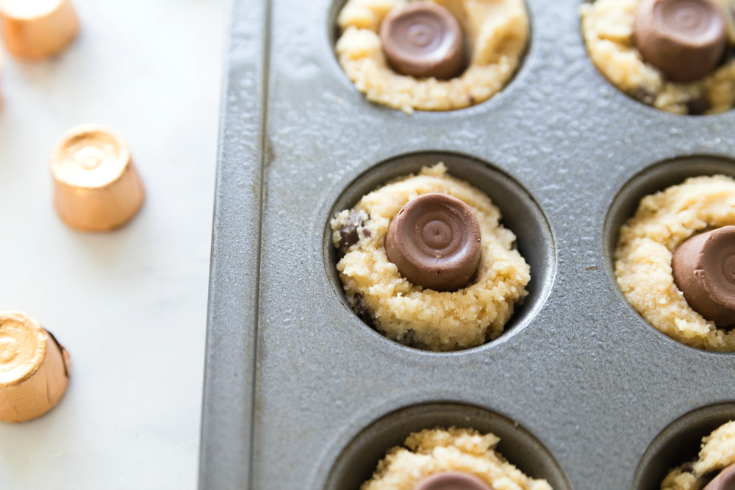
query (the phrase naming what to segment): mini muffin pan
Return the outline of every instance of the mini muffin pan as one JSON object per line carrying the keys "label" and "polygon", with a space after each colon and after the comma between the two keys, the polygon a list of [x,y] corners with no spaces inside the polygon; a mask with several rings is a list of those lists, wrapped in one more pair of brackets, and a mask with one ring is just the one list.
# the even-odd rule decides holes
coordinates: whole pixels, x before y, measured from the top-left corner
{"label": "mini muffin pan", "polygon": [[[579,28],[579,0],[526,0],[532,25],[530,46],[519,72],[505,89],[487,102],[455,112],[407,114],[368,103],[343,73],[334,55],[335,21],[343,0],[237,0],[233,2],[217,185],[203,416],[200,489],[358,489],[388,449],[402,442],[409,432],[439,426],[474,427],[503,437],[499,451],[530,476],[547,479],[556,490],[657,490],[667,470],[697,454],[700,439],[719,423],[735,418],[735,356],[692,349],[657,332],[631,308],[615,283],[612,258],[620,225],[633,214],[641,197],[697,175],[735,174],[735,112],[697,117],[672,115],[643,105],[619,92],[596,71],[586,53]],[[529,294],[499,339],[477,348],[451,353],[432,353],[400,346],[373,331],[348,308],[335,268],[336,255],[329,242],[329,221],[334,212],[350,207],[361,195],[395,177],[443,160],[450,173],[487,192],[504,214],[503,224],[517,234],[519,249],[532,267]]]}

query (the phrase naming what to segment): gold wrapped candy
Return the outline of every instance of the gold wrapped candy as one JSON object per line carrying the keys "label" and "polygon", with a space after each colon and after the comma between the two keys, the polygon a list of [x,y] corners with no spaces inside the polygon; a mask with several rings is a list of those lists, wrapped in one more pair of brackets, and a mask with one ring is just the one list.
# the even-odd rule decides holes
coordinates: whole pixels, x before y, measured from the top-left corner
{"label": "gold wrapped candy", "polygon": [[42,328],[35,320],[20,312],[0,312],[0,421],[12,423],[23,422],[36,418],[46,413],[59,402],[67,388],[70,371],[70,359],[68,354],[52,335]]}
{"label": "gold wrapped candy", "polygon": [[85,231],[108,231],[122,226],[136,214],[142,205],[145,195],[143,183],[133,163],[126,145],[122,138],[110,129],[94,125],[83,125],[74,128],[62,137],[51,154],[51,170],[55,186],[55,205],[60,218],[70,227]]}
{"label": "gold wrapped candy", "polygon": [[42,59],[56,54],[65,48],[77,35],[79,28],[78,18],[69,0],[0,0],[0,22],[2,29],[2,37],[9,52],[18,58],[29,59]]}

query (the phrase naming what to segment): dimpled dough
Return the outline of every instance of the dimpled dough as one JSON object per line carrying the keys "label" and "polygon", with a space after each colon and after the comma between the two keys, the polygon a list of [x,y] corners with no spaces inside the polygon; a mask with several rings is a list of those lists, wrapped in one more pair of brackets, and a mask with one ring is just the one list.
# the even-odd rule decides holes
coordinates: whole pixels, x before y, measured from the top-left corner
{"label": "dimpled dough", "polygon": [[532,480],[494,451],[500,439],[493,434],[481,435],[475,430],[450,428],[449,430],[435,429],[411,434],[406,440],[404,444],[408,449],[401,447],[392,448],[380,463],[371,480],[362,485],[361,490],[413,490],[420,481],[435,474],[452,471],[460,471],[472,474],[491,485],[494,490],[553,490],[545,480]]}
{"label": "dimpled dough", "polygon": [[398,74],[390,68],[383,53],[378,31],[383,17],[393,8],[406,2],[402,0],[348,0],[337,19],[342,33],[336,47],[339,61],[348,76],[369,100],[410,113],[414,110],[441,111],[464,108],[486,100],[502,89],[516,71],[526,46],[529,32],[528,17],[523,0],[431,0],[452,12],[463,28],[471,54],[469,66],[463,74],[451,80],[421,79]]}
{"label": "dimpled dough", "polygon": [[621,229],[620,237],[615,254],[616,261],[615,270],[619,286],[631,305],[653,326],[670,337],[693,347],[715,351],[735,351],[735,330],[730,331],[718,330],[713,322],[708,322],[688,305],[683,295],[674,282],[671,263],[674,250],[689,237],[701,232],[728,225],[735,225],[735,180],[724,176],[690,178],[683,183],[643,199],[635,215]]}
{"label": "dimpled dough", "polygon": [[708,476],[711,477],[735,462],[735,422],[728,422],[703,439],[702,447],[697,461],[681,465],[670,472],[661,484],[661,490],[701,490],[709,480]]}
{"label": "dimpled dough", "polygon": [[[358,212],[365,221],[358,243],[353,245],[337,265],[349,302],[355,309],[368,308],[378,330],[393,340],[406,343],[409,338],[416,341],[419,346],[436,351],[448,351],[478,346],[499,336],[513,312],[514,303],[527,295],[525,287],[530,280],[530,268],[521,255],[513,247],[515,235],[500,225],[500,212],[484,193],[464,182],[447,175],[445,166],[441,163],[431,168],[424,167],[418,176],[403,177],[363,197],[352,210],[341,211],[331,222],[334,244],[338,245],[341,238],[340,230],[346,223],[350,214]],[[388,260],[384,245],[390,221],[408,201],[426,193],[446,193],[465,202],[473,209],[480,224],[482,257],[476,280],[469,286],[456,292],[439,292],[414,285],[402,276],[395,265]]]}
{"label": "dimpled dough", "polygon": [[[664,111],[681,114],[688,114],[688,103],[705,97],[709,104],[706,114],[714,114],[730,110],[735,104],[735,58],[721,66],[702,80],[686,84],[667,81],[657,69],[644,61],[634,42],[634,29],[635,11],[639,0],[598,0],[593,3],[584,3],[581,7],[582,31],[590,57],[597,68],[618,88],[632,97]],[[733,16],[735,0],[716,0],[722,4],[727,15],[730,48],[735,44],[735,20]]]}

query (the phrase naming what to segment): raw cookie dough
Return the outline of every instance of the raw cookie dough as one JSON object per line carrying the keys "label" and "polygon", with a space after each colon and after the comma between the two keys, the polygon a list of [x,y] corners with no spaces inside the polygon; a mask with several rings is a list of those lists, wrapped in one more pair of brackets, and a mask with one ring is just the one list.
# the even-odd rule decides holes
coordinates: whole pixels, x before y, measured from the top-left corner
{"label": "raw cookie dough", "polygon": [[378,32],[383,17],[393,8],[407,0],[348,0],[338,17],[338,24],[342,34],[336,45],[339,61],[348,76],[369,100],[410,113],[414,110],[441,111],[460,109],[485,101],[503,88],[516,71],[525,50],[529,34],[529,21],[523,0],[430,0],[446,8],[454,14],[463,28],[470,57],[470,64],[463,74],[450,80],[442,81],[434,78],[420,79],[395,73],[386,62]]}
{"label": "raw cookie dough", "polygon": [[[518,251],[514,249],[515,235],[500,225],[500,212],[485,194],[467,183],[449,176],[444,165],[440,163],[430,168],[424,167],[419,174],[400,178],[365,196],[352,209],[339,212],[331,222],[334,245],[345,254],[337,265],[349,303],[360,317],[391,339],[410,346],[436,351],[450,351],[478,346],[499,336],[514,310],[514,303],[528,294],[525,287],[530,280],[530,268]],[[463,201],[473,209],[480,225],[482,257],[476,278],[468,287],[455,292],[439,292],[413,285],[399,273],[397,266],[388,260],[385,248],[385,240],[391,220],[407,202],[423,194],[436,192],[448,194]]]}
{"label": "raw cookie dough", "polygon": [[450,428],[449,430],[438,429],[421,431],[410,435],[402,446],[392,448],[384,459],[380,461],[372,479],[362,485],[360,490],[412,490],[421,480],[439,473],[454,471],[465,472],[476,476],[496,489],[511,490],[549,490],[553,488],[544,480],[535,480],[528,477],[498,454],[494,449],[500,439],[492,434],[482,435],[475,430]]}
{"label": "raw cookie dough", "polygon": [[735,422],[728,422],[717,429],[708,436],[704,438],[698,460],[686,463],[672,470],[666,477],[661,485],[661,490],[700,490],[722,470],[731,464],[735,463]]}
{"label": "raw cookie dough", "polygon": [[702,80],[686,84],[667,81],[660,71],[644,60],[635,45],[633,31],[635,12],[639,0],[598,0],[593,3],[586,3],[581,6],[582,31],[590,57],[599,71],[618,88],[639,101],[665,111],[680,114],[714,114],[727,111],[735,106],[735,0],[717,0],[724,8],[728,22],[728,46],[725,51],[725,61],[713,72]]}
{"label": "raw cookie dough", "polygon": [[649,323],[668,336],[693,347],[714,351],[735,351],[735,330],[728,331],[718,330],[713,322],[708,322],[688,305],[682,293],[675,284],[672,271],[672,252],[684,241],[695,234],[735,223],[735,182],[732,178],[724,176],[690,178],[683,183],[642,199],[636,214],[622,227],[615,255],[615,271],[618,283],[623,293],[631,304]]}

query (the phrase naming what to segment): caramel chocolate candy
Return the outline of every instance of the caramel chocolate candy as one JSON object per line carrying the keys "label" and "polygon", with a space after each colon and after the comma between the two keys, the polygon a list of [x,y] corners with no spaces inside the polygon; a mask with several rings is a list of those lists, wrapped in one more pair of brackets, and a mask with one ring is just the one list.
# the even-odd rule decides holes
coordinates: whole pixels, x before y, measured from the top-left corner
{"label": "caramel chocolate candy", "polygon": [[726,226],[710,232],[701,234],[688,239],[675,250],[672,262],[673,274],[676,285],[683,293],[688,304],[706,319],[714,322],[720,329],[735,326],[735,226]]}
{"label": "caramel chocolate candy", "polygon": [[634,26],[635,42],[644,59],[665,73],[667,77],[676,82],[691,82],[703,78],[715,68],[722,55],[727,44],[727,31],[725,13],[715,0],[641,0],[637,8]]}
{"label": "caramel chocolate candy", "polygon": [[479,266],[481,255],[480,245],[481,239],[480,227],[473,211],[469,206],[460,200],[445,194],[433,193],[423,195],[407,203],[391,221],[387,235],[385,245],[388,259],[396,265],[400,273],[414,284],[438,291],[455,291],[466,286],[474,276]]}
{"label": "caramel chocolate candy", "polygon": [[419,78],[432,77],[439,79],[448,79],[458,76],[464,70],[465,62],[463,48],[463,33],[458,21],[447,9],[437,4],[426,2],[415,2],[396,7],[389,12],[382,21],[379,32],[383,50],[390,65],[398,73]]}
{"label": "caramel chocolate candy", "polygon": [[724,469],[721,473],[704,488],[704,490],[735,490],[735,464],[733,464]]}
{"label": "caramel chocolate candy", "polygon": [[142,205],[145,195],[143,183],[133,163],[126,145],[121,137],[109,129],[92,125],[82,125],[72,129],[58,142],[51,154],[51,169],[55,186],[55,203],[58,214],[65,223],[73,228],[85,231],[107,231],[120,227],[134,216]]}
{"label": "caramel chocolate candy", "polygon": [[461,472],[448,472],[437,474],[421,481],[413,490],[493,490],[491,486],[472,474]]}
{"label": "caramel chocolate candy", "polygon": [[51,409],[59,402],[67,388],[70,370],[70,359],[68,354],[52,335],[42,328],[35,320],[20,312],[0,312],[0,421],[11,423],[23,422],[39,417]]}
{"label": "caramel chocolate candy", "polygon": [[2,26],[3,39],[9,52],[17,57],[27,59],[39,59],[51,56],[62,50],[74,39],[78,32],[79,24],[77,16],[69,0],[0,0],[0,19]]}

